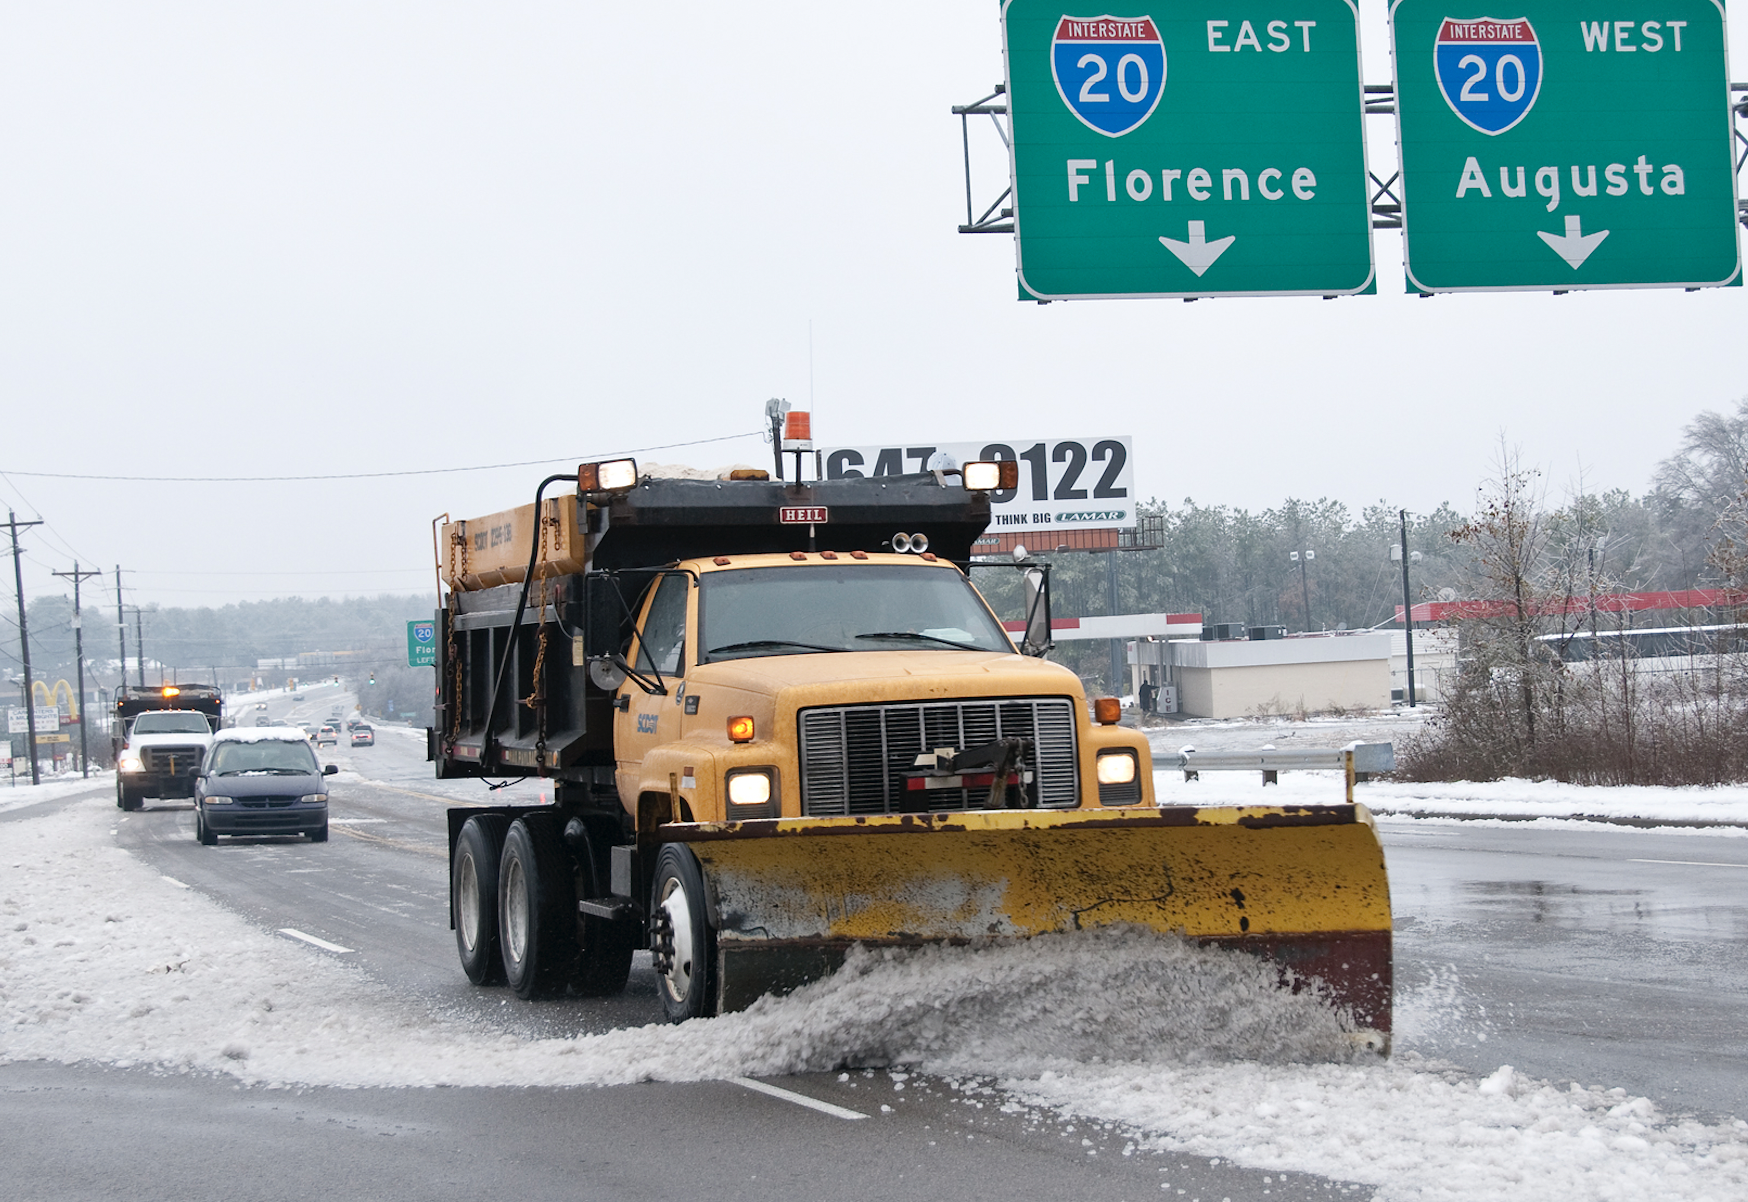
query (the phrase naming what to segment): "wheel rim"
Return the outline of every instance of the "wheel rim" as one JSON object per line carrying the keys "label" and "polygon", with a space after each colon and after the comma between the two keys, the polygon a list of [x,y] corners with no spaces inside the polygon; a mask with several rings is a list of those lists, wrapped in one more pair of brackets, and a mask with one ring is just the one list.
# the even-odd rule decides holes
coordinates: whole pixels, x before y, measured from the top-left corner
{"label": "wheel rim", "polygon": [[529,920],[529,903],[523,867],[519,857],[511,857],[506,867],[504,888],[505,904],[505,929],[503,933],[508,958],[518,964],[524,960],[527,948]]}
{"label": "wheel rim", "polygon": [[467,952],[472,955],[477,949],[480,926],[480,893],[475,862],[471,854],[463,853],[458,862],[457,913],[457,926]]}
{"label": "wheel rim", "polygon": [[668,969],[663,975],[664,985],[674,1000],[683,1002],[688,996],[692,986],[694,937],[689,899],[682,882],[673,876],[664,881],[659,905],[667,919],[671,933],[673,950]]}

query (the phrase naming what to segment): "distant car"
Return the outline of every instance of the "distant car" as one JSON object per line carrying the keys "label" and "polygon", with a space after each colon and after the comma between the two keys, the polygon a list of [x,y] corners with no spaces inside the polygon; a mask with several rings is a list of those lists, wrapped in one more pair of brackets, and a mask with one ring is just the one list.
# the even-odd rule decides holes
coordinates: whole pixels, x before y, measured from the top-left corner
{"label": "distant car", "polygon": [[317,745],[327,744],[338,745],[338,733],[332,725],[324,724],[319,728],[316,738]]}
{"label": "distant car", "polygon": [[266,710],[268,707],[264,701],[256,703],[254,708],[257,710]]}
{"label": "distant car", "polygon": [[198,841],[205,846],[216,845],[218,835],[307,835],[314,843],[328,840],[328,794],[324,776],[338,772],[334,765],[322,768],[308,745],[294,728],[279,727],[261,731],[224,731],[214,736],[196,782],[195,834]]}
{"label": "distant car", "polygon": [[300,727],[308,740],[314,741],[317,736],[317,726],[307,724]]}
{"label": "distant car", "polygon": [[292,700],[301,702],[305,700],[305,694],[300,692],[292,694]]}
{"label": "distant car", "polygon": [[362,746],[374,746],[374,736],[373,729],[368,725],[361,723],[352,729],[351,738],[351,746],[355,747]]}
{"label": "distant car", "polygon": [[365,724],[363,718],[356,714],[347,716],[345,723],[345,728],[349,731],[354,730],[360,726]]}
{"label": "distant car", "polygon": [[266,715],[257,715],[254,724],[257,727],[267,727],[275,725],[272,719]]}

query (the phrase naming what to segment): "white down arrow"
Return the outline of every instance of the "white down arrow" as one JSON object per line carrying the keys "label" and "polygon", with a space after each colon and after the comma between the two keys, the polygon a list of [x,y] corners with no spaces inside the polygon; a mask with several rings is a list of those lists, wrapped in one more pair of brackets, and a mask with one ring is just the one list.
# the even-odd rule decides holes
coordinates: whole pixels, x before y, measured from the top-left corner
{"label": "white down arrow", "polygon": [[1580,219],[1577,215],[1569,215],[1564,218],[1565,235],[1555,235],[1537,230],[1537,235],[1576,271],[1610,233],[1606,230],[1587,235],[1582,234]]}
{"label": "white down arrow", "polygon": [[1235,236],[1228,236],[1209,243],[1206,239],[1205,222],[1191,219],[1188,223],[1188,242],[1180,242],[1161,236],[1158,240],[1198,277],[1202,276],[1235,240]]}

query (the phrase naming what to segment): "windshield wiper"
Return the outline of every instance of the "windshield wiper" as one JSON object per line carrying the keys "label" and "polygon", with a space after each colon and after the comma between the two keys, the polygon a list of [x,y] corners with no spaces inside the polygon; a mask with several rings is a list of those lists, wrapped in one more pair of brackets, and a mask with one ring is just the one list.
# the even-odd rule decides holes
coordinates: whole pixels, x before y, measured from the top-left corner
{"label": "windshield wiper", "polygon": [[709,649],[708,654],[712,655],[737,651],[789,647],[793,647],[825,652],[841,652],[847,650],[842,647],[836,647],[784,639],[761,639],[730,644]]}
{"label": "windshield wiper", "polygon": [[991,649],[920,632],[886,631],[859,634],[853,637],[860,639],[873,639],[888,640],[905,639],[922,640],[939,644],[958,649],[983,652]]}

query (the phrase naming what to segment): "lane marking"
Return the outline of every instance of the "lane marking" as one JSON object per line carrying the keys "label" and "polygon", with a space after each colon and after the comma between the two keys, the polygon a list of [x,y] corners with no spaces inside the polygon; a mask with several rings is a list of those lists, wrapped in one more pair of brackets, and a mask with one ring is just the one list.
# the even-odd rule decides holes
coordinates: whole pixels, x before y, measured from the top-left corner
{"label": "lane marking", "polygon": [[281,928],[279,933],[305,942],[322,949],[341,954],[349,953],[354,950],[324,940],[293,928]]}
{"label": "lane marking", "polygon": [[796,1104],[840,1119],[853,1120],[866,1119],[868,1115],[746,1077],[733,1077],[728,1080],[747,1089]]}
{"label": "lane marking", "polygon": [[344,825],[377,824],[387,823],[389,819],[379,818],[329,818],[330,825]]}
{"label": "lane marking", "polygon": [[161,879],[171,885],[181,889],[190,889],[191,887],[187,884],[167,875],[162,875]]}
{"label": "lane marking", "polygon": [[1628,862],[1689,866],[1702,866],[1748,868],[1748,863],[1718,862],[1639,858],[1632,858]]}

